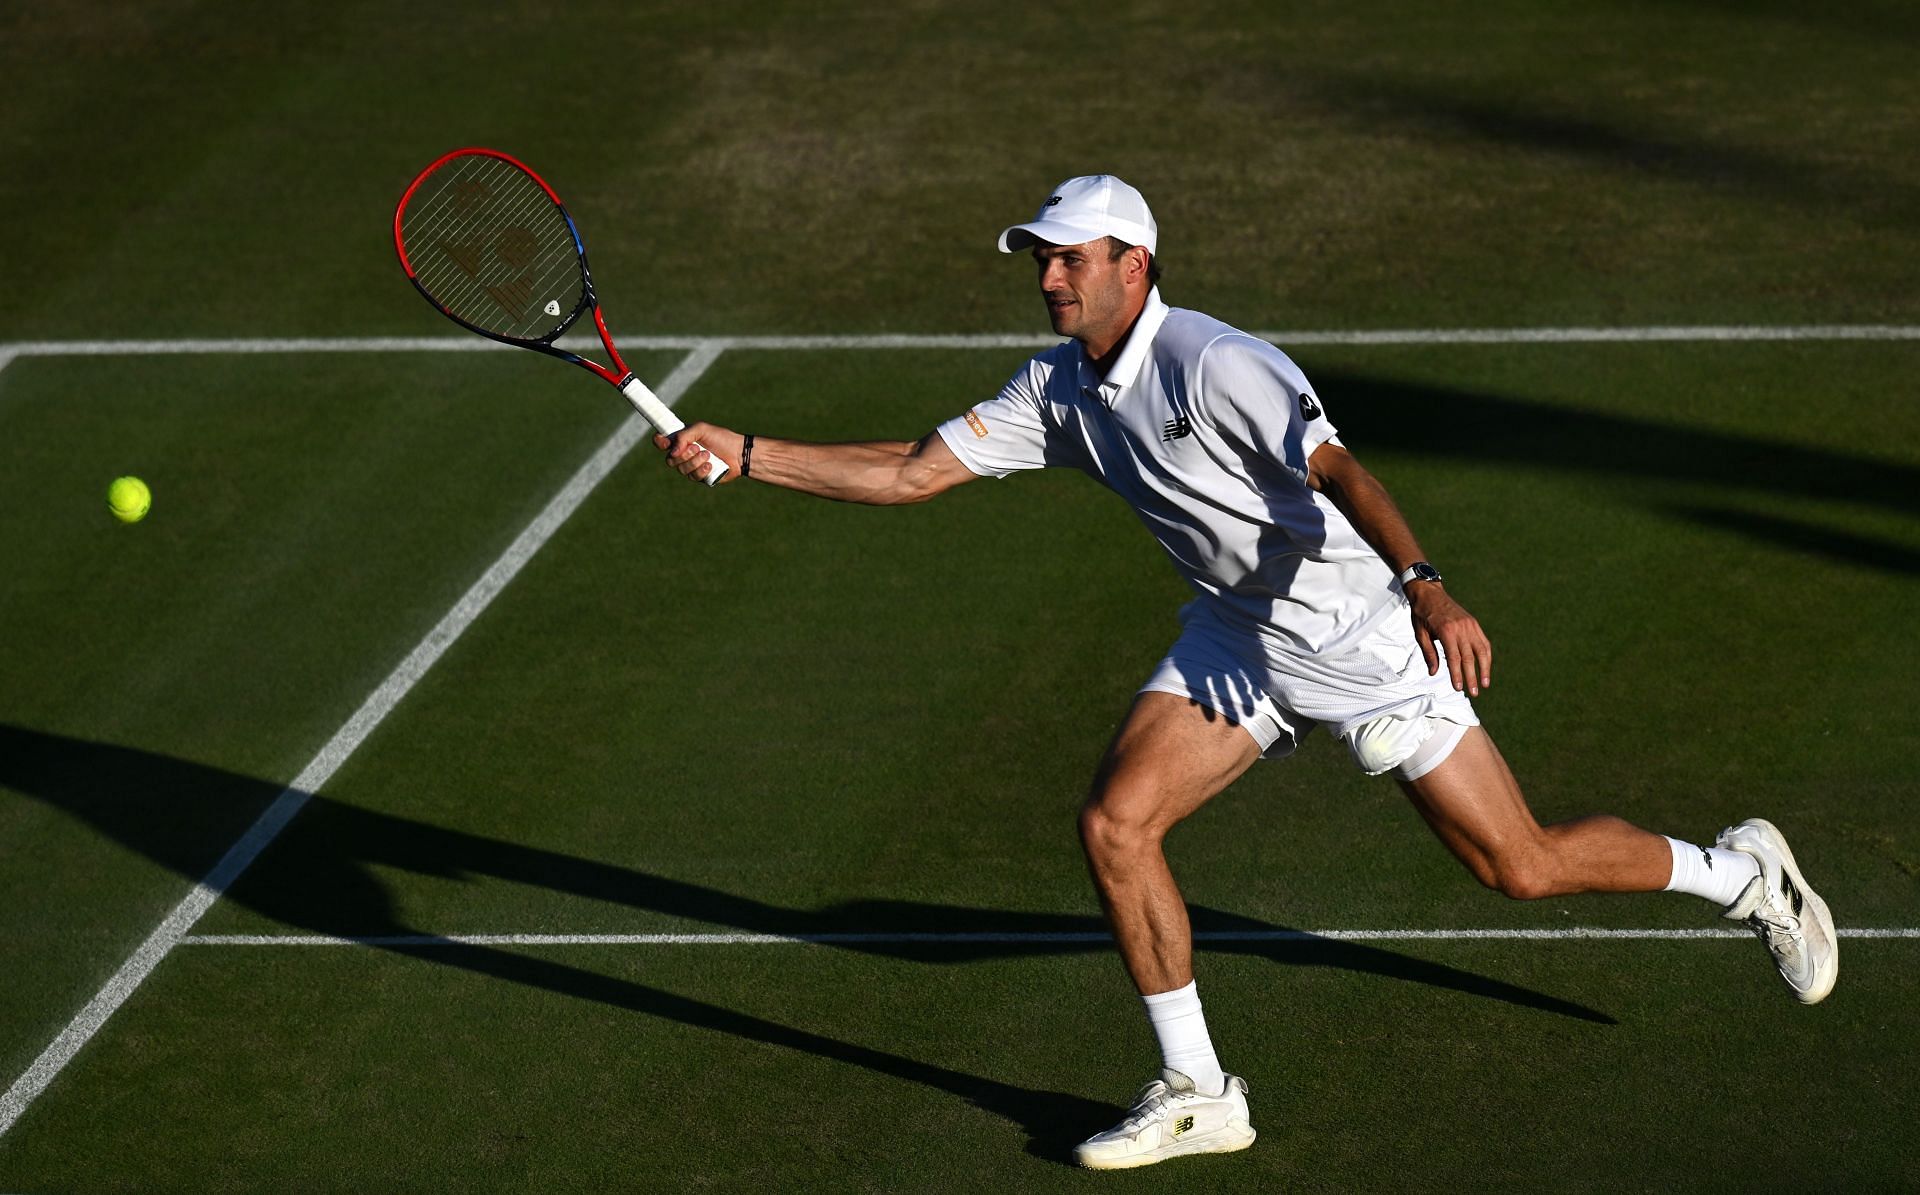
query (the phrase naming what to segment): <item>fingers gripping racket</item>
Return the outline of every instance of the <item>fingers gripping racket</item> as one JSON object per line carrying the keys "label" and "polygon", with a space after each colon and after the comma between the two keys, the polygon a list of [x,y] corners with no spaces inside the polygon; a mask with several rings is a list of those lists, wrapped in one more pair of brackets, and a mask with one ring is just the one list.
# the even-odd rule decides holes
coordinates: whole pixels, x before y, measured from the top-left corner
{"label": "fingers gripping racket", "polygon": [[[454,322],[491,339],[539,351],[586,368],[619,389],[631,405],[663,435],[673,436],[686,426],[625,364],[609,334],[593,286],[584,247],[571,218],[553,189],[527,166],[507,154],[484,148],[463,148],[444,155],[420,173],[403,194],[394,216],[395,247],[408,277],[427,300]],[[588,309],[613,368],[557,347],[554,342]],[[715,485],[730,466],[714,454],[706,483]]]}

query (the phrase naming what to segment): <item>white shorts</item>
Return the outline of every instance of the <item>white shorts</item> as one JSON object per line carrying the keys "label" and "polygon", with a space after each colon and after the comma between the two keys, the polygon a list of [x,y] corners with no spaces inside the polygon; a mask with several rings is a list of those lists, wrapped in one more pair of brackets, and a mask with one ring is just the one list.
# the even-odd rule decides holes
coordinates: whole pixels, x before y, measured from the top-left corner
{"label": "white shorts", "polygon": [[1454,689],[1443,658],[1439,673],[1430,675],[1404,608],[1394,611],[1349,650],[1338,655],[1299,656],[1270,647],[1256,635],[1228,623],[1198,599],[1182,610],[1183,632],[1140,691],[1168,692],[1212,709],[1247,731],[1271,760],[1290,755],[1316,724],[1324,724],[1347,745],[1361,769],[1375,775],[1394,770],[1403,779],[1416,779],[1442,762],[1470,727],[1480,724],[1467,697]]}

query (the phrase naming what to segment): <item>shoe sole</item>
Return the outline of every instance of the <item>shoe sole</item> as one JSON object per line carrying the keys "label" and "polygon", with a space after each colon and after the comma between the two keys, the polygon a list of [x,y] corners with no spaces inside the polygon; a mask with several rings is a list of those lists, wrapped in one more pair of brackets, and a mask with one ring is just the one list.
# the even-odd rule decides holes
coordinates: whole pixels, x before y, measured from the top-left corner
{"label": "shoe sole", "polygon": [[1231,1124],[1224,1129],[1190,1141],[1184,1141],[1146,1153],[1110,1159],[1085,1159],[1076,1154],[1076,1164],[1087,1170],[1113,1170],[1143,1167],[1176,1157],[1204,1154],[1237,1152],[1251,1148],[1257,1137],[1257,1132],[1248,1125],[1235,1126]]}
{"label": "shoe sole", "polygon": [[1802,895],[1806,908],[1813,912],[1814,918],[1826,935],[1831,947],[1828,966],[1816,972],[1813,986],[1804,992],[1796,988],[1792,989],[1800,1002],[1810,1005],[1820,1002],[1830,994],[1837,982],[1838,968],[1838,936],[1828,906],[1806,882],[1783,835],[1774,825],[1764,819],[1755,818],[1743,823],[1759,830],[1779,857],[1782,867]]}

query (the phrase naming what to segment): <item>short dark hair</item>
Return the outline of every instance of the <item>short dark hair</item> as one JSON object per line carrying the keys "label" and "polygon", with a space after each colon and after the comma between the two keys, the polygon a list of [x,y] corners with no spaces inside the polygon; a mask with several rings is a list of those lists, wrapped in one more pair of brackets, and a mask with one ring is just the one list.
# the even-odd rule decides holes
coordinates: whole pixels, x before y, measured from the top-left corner
{"label": "short dark hair", "polygon": [[[1129,249],[1135,247],[1117,237],[1109,236],[1105,238],[1109,250],[1110,260],[1117,260]],[[1148,251],[1149,262],[1147,275],[1150,287],[1157,285],[1162,274],[1156,258],[1151,251]]]}

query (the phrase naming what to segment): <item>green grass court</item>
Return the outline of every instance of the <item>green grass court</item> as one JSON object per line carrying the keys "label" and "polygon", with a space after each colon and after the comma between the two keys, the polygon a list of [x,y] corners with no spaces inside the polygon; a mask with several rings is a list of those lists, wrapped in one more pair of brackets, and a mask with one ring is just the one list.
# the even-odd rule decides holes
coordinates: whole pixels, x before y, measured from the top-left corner
{"label": "green grass court", "polygon": [[[347,741],[301,810],[0,1132],[0,1191],[341,1190],[1897,1190],[1920,1183],[1920,936],[1913,619],[1920,593],[1920,162],[1920,22],[1905,5],[1130,5],[1099,12],[1000,4],[386,7],[350,1],[275,15],[235,3],[54,4],[1,15],[0,279],[0,1088],[13,1087],[290,784]],[[1544,820],[1601,809],[1685,838],[1758,814],[1779,823],[1845,930],[1908,933],[1847,938],[1835,995],[1798,1008],[1749,938],[1416,937],[1421,931],[1718,930],[1711,909],[1681,896],[1508,903],[1475,885],[1389,784],[1360,777],[1326,736],[1251,774],[1178,831],[1170,847],[1203,942],[1199,978],[1223,1062],[1248,1078],[1260,1142],[1248,1153],[1107,1176],[1072,1169],[1071,1144],[1112,1121],[1154,1063],[1152,1039],[1100,924],[1072,829],[1084,784],[1134,690],[1172,639],[1183,586],[1123,505],[1077,475],[977,482],[925,507],[870,511],[743,485],[709,493],[670,474],[643,443],[588,490],[576,480],[627,419],[604,385],[535,354],[410,348],[210,352],[199,340],[450,338],[392,260],[391,205],[416,169],[461,143],[516,152],[554,181],[582,228],[609,320],[644,378],[687,378],[682,413],[776,436],[911,438],[995,391],[1028,348],[754,347],[702,338],[1043,334],[1029,266],[991,247],[1062,176],[1107,168],[1139,184],[1161,220],[1165,298],[1279,336],[1496,644],[1495,684],[1477,705]],[[1743,328],[1735,339],[1352,343],[1292,331]],[[125,472],[152,483],[153,514],[125,528],[103,509],[106,483]],[[394,672],[450,616],[462,633],[397,691]],[[504,559],[519,570],[464,622],[460,601]],[[364,734],[350,720],[381,692],[399,694]]]}

